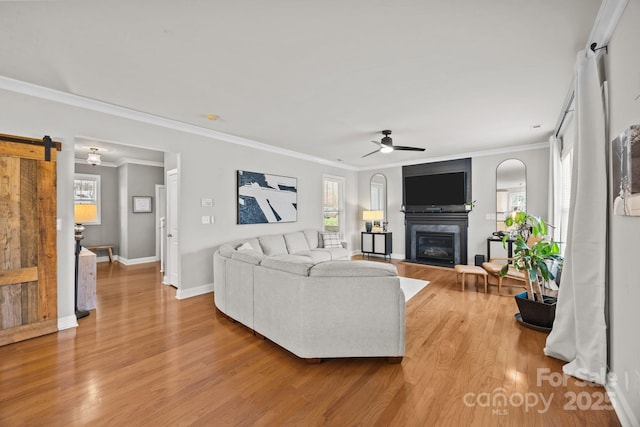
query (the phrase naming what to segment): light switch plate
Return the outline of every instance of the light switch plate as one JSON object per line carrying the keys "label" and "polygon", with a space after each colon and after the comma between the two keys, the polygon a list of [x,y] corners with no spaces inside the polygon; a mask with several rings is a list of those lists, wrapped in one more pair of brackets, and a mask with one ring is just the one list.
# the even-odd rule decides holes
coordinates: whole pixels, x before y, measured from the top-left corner
{"label": "light switch plate", "polygon": [[201,207],[212,207],[213,205],[213,199],[211,198],[202,198],[201,201]]}
{"label": "light switch plate", "polygon": [[210,217],[208,216],[202,216],[201,218],[202,224],[210,224]]}

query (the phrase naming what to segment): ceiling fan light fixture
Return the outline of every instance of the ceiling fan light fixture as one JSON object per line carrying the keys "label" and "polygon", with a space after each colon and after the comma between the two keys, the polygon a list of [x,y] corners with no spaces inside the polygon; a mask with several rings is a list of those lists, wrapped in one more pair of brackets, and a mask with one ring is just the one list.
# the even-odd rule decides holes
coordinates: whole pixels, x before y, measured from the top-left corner
{"label": "ceiling fan light fixture", "polygon": [[101,163],[101,156],[98,152],[98,148],[90,148],[90,152],[88,154],[87,159],[87,163],[93,166],[100,165]]}
{"label": "ceiling fan light fixture", "polygon": [[385,154],[393,152],[394,150],[392,146],[388,146],[384,145],[380,148],[380,152]]}

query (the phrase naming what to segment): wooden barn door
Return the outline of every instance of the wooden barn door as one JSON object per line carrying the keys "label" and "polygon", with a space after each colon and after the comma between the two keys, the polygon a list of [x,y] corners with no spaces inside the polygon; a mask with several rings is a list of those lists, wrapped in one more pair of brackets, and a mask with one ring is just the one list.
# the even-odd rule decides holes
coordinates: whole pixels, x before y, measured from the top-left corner
{"label": "wooden barn door", "polygon": [[56,151],[60,149],[60,143],[52,143],[49,137],[40,140],[0,134],[0,346],[57,331],[57,269],[56,246]]}

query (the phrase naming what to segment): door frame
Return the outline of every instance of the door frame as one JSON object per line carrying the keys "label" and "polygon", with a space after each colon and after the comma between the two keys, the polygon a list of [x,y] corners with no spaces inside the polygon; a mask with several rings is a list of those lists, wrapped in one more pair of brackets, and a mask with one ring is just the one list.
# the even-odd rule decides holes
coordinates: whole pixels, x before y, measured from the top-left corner
{"label": "door frame", "polygon": [[[164,226],[163,218],[166,218],[166,193],[164,184],[155,184],[155,219],[156,235],[155,254],[156,260],[160,261],[161,265],[160,271],[163,272],[163,249],[162,240],[164,236],[163,228]],[[161,201],[164,201],[164,209],[161,210],[162,205]]]}
{"label": "door frame", "polygon": [[[166,245],[166,263],[165,274],[163,277],[163,283],[166,285],[171,285],[180,290],[180,279],[181,275],[180,262],[180,211],[179,207],[180,193],[180,176],[178,168],[166,171],[167,180],[166,178],[166,213],[167,213],[165,225],[167,230]],[[169,223],[170,219],[169,213],[171,209],[172,200],[174,200],[177,205],[175,208],[176,215],[175,222],[176,222],[175,227],[178,231],[177,248],[176,250],[178,259],[175,262],[176,272],[171,271],[171,250],[168,236],[171,224]],[[169,178],[174,175],[176,179],[175,198],[171,196],[171,187],[169,184]],[[172,283],[170,278],[174,273],[176,278],[176,283]]]}

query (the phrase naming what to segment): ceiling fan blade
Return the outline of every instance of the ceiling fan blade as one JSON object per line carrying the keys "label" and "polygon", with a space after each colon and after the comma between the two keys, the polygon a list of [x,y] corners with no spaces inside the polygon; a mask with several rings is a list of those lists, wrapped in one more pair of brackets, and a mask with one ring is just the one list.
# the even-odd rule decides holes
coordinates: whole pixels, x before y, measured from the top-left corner
{"label": "ceiling fan blade", "polygon": [[371,155],[379,152],[379,149],[378,149],[374,151],[362,156],[361,158],[363,158],[367,157]]}
{"label": "ceiling fan blade", "polygon": [[425,148],[414,147],[402,146],[393,146],[394,150],[405,151],[425,151]]}
{"label": "ceiling fan blade", "polygon": [[378,141],[369,141],[379,146],[383,145]]}

